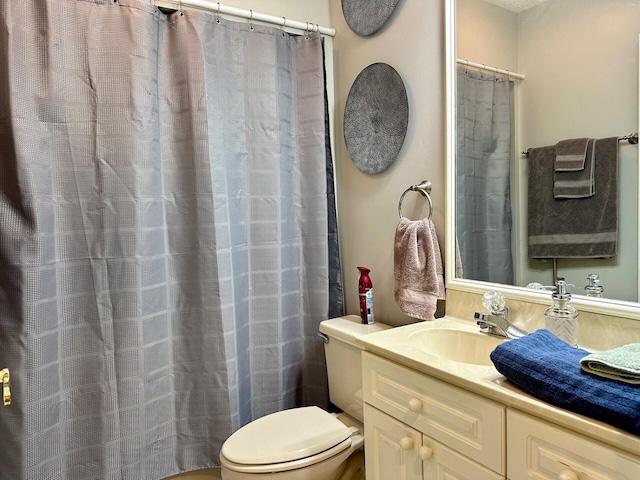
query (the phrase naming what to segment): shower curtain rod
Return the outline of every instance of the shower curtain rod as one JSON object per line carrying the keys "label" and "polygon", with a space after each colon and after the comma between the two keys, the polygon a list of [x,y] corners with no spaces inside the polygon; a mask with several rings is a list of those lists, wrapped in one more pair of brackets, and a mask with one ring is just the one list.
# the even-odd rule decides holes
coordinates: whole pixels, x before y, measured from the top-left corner
{"label": "shower curtain rod", "polygon": [[462,59],[456,59],[456,62],[463,65],[500,74],[516,79],[521,80],[525,80],[525,75],[519,73],[513,72],[495,67],[493,67]]}
{"label": "shower curtain rod", "polygon": [[[627,141],[632,145],[638,144],[639,138],[639,134],[640,133],[636,132],[631,133],[631,134],[618,137],[618,142],[623,141]],[[526,150],[521,152],[521,155],[527,157],[529,156],[531,149],[532,148],[530,148]]]}
{"label": "shower curtain rod", "polygon": [[152,3],[158,6],[165,6],[179,11],[183,7],[190,7],[215,13],[262,22],[303,31],[317,31],[322,34],[327,36],[334,37],[336,33],[335,28],[323,26],[309,22],[293,20],[287,18],[283,16],[280,17],[225,5],[215,2],[203,0],[153,0]]}

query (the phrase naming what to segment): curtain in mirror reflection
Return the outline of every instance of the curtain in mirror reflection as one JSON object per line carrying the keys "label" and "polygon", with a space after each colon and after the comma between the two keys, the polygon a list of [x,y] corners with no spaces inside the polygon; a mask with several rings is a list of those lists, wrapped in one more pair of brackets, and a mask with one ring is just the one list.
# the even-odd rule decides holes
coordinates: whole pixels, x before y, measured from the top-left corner
{"label": "curtain in mirror reflection", "polygon": [[513,266],[511,246],[510,160],[511,142],[510,87],[508,78],[487,73],[468,70],[464,67],[458,67],[457,75],[456,122],[456,231],[464,275],[468,279],[508,284],[513,283]]}

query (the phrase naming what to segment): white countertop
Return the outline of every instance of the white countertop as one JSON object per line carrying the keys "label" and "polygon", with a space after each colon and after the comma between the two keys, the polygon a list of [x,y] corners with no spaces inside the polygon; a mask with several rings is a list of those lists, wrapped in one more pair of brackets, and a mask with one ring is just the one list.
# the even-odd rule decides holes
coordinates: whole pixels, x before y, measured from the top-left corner
{"label": "white countertop", "polygon": [[478,332],[478,326],[474,323],[451,317],[444,317],[433,321],[416,323],[361,336],[355,341],[366,350],[394,362],[496,401],[507,406],[512,407],[635,455],[640,455],[640,437],[611,426],[605,423],[559,408],[535,398],[514,386],[492,366],[486,366],[455,362],[426,352],[412,345],[406,340],[412,333],[431,328],[450,328]]}

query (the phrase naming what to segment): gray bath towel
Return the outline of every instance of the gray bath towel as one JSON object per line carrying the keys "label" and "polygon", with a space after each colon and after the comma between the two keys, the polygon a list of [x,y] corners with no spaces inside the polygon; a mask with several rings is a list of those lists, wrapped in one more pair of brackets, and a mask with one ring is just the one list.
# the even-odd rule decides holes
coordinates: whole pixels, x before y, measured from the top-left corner
{"label": "gray bath towel", "polygon": [[618,141],[616,136],[604,139],[597,140],[595,148],[596,159],[595,175],[596,187],[595,194],[588,198],[555,200],[553,194],[553,185],[555,146],[550,146],[531,149],[529,156],[528,231],[528,253],[530,258],[598,258],[611,257],[617,255],[617,163]]}
{"label": "gray bath towel", "polygon": [[[595,194],[595,147],[596,139],[576,139],[584,142],[585,150],[580,154],[571,155],[569,154],[559,154],[559,152],[567,152],[566,148],[561,150],[561,142],[556,145],[556,150],[553,194],[555,199],[580,198],[588,198]],[[577,166],[578,162],[577,157],[581,157],[582,169],[575,168],[569,169],[569,164],[573,167]],[[562,161],[561,158],[574,158],[574,161]],[[580,143],[580,151],[582,148],[583,143]]]}

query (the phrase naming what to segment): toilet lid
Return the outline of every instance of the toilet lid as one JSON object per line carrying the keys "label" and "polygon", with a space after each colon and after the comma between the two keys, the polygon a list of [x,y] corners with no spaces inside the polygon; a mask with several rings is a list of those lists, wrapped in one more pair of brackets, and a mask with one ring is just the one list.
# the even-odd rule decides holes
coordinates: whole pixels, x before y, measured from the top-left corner
{"label": "toilet lid", "polygon": [[262,417],[244,426],[229,437],[223,444],[221,453],[227,459],[238,464],[251,465],[259,465],[289,462],[311,456],[331,448],[350,437],[352,431],[332,415],[317,407],[303,407],[278,412]]}

